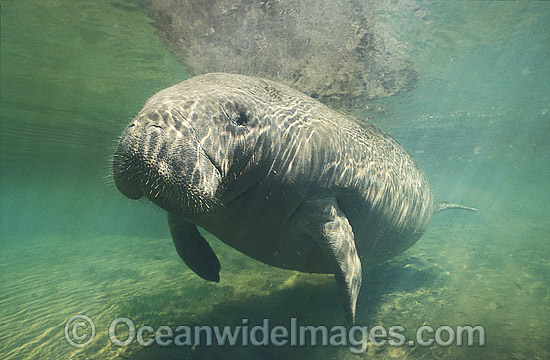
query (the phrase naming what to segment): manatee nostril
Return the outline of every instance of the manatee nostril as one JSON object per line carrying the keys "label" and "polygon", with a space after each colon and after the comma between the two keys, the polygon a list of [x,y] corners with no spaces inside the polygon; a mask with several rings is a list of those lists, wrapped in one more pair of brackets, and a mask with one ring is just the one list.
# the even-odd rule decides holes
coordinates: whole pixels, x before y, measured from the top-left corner
{"label": "manatee nostril", "polygon": [[151,128],[157,129],[164,130],[164,126],[159,124],[149,124],[148,127]]}

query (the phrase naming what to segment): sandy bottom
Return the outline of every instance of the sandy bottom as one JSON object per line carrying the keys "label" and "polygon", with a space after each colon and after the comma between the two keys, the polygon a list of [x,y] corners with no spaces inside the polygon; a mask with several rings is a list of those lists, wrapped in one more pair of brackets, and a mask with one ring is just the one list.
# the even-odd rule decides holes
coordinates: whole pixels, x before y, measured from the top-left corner
{"label": "sandy bottom", "polygon": [[[249,259],[213,238],[209,238],[222,264],[220,284],[208,283],[190,272],[177,256],[169,238],[99,238],[92,235],[79,238],[49,238],[15,239],[2,245],[0,312],[0,354],[2,359],[120,359],[218,359],[222,358],[303,359],[358,359],[346,346],[274,346],[243,346],[240,340],[237,346],[140,346],[136,341],[125,347],[113,346],[108,335],[109,324],[117,317],[130,318],[138,328],[143,325],[176,327],[181,325],[242,326],[247,318],[249,329],[269,318],[271,328],[279,324],[290,328],[291,318],[296,317],[299,325],[326,325],[328,329],[345,323],[336,286],[331,276],[304,274],[272,268]],[[435,218],[425,236],[405,254],[366,272],[358,307],[357,326],[402,326],[407,339],[414,339],[416,329],[424,325],[437,326],[480,325],[485,328],[485,346],[481,346],[477,337],[473,347],[461,346],[368,346],[367,356],[372,359],[546,359],[550,358],[550,339],[546,330],[550,316],[550,271],[548,234],[550,227],[502,208],[500,216],[489,219],[480,214],[444,213]],[[93,343],[82,349],[70,346],[64,336],[65,323],[74,314],[85,314],[95,322],[96,333]],[[122,325],[116,334],[123,340],[128,333]],[[76,335],[88,336],[90,329],[81,328]]]}

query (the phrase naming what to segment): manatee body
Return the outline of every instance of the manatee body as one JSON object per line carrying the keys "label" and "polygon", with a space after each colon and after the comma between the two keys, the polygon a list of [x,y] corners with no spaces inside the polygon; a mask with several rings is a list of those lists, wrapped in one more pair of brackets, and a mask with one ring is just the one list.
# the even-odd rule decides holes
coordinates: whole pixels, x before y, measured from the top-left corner
{"label": "manatee body", "polygon": [[436,209],[457,207],[453,204],[435,205],[426,177],[408,153],[391,137],[372,125],[359,125],[353,118],[333,110],[296,90],[268,80],[232,74],[213,73],[195,77],[163,90],[151,97],[136,117],[123,132],[114,156],[113,171],[116,186],[127,197],[135,200],[144,196],[168,212],[168,222],[177,252],[186,264],[203,279],[219,282],[220,263],[210,246],[196,228],[202,227],[230,246],[257,260],[277,267],[315,273],[333,273],[342,295],[347,321],[354,323],[356,302],[362,279],[362,266],[374,265],[400,254],[420,238]]}

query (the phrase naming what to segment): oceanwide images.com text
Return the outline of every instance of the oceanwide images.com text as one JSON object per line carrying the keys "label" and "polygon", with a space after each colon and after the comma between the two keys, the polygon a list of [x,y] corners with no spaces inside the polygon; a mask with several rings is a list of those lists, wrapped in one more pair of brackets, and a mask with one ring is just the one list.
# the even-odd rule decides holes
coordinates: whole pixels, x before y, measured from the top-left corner
{"label": "oceanwide images.com text", "polygon": [[[184,326],[171,327],[163,325],[156,328],[146,325],[137,327],[131,319],[120,317],[111,322],[108,329],[109,340],[114,346],[125,347],[136,341],[140,346],[179,346],[183,347],[212,346],[299,346],[348,347],[353,354],[360,354],[366,352],[369,345],[378,346],[431,346],[435,345],[444,347],[453,346],[485,346],[485,329],[481,326],[440,326],[435,329],[427,324],[416,329],[415,339],[407,339],[404,327],[396,325],[387,328],[382,326],[353,326],[349,328],[342,326],[315,326],[298,324],[298,318],[291,318],[288,326],[278,325],[272,326],[269,319],[263,319],[261,324],[249,324],[249,319],[243,318],[240,325],[232,326]],[[65,337],[72,346],[80,348],[88,346],[93,340],[96,334],[95,323],[86,315],[74,315],[65,324]]]}

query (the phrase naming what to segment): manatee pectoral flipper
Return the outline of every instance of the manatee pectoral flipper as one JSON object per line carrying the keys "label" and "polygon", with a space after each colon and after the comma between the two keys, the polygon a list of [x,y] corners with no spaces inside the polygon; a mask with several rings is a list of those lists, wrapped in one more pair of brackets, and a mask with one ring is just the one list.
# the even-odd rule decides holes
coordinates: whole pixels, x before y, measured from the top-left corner
{"label": "manatee pectoral flipper", "polygon": [[333,268],[336,282],[340,290],[346,319],[352,326],[355,322],[356,304],[362,281],[362,266],[355,247],[354,234],[347,218],[338,205],[335,197],[328,197],[304,201],[293,215],[292,221],[318,243]]}
{"label": "manatee pectoral flipper", "polygon": [[184,220],[177,215],[168,212],[168,222],[171,234],[177,253],[188,267],[203,279],[216,282],[219,282],[219,278],[220,264],[218,259],[211,247],[202,235],[200,235],[196,226]]}

